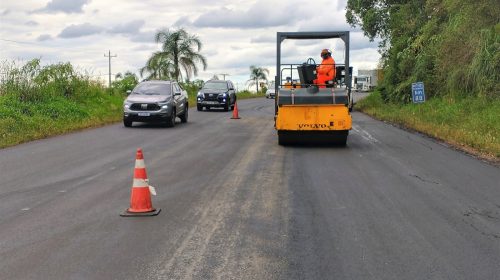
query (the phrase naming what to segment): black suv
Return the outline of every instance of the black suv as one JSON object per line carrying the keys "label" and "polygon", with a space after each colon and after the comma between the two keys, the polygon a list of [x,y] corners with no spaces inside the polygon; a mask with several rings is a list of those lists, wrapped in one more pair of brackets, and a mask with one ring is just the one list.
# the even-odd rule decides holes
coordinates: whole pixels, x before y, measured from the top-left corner
{"label": "black suv", "polygon": [[197,98],[197,110],[199,111],[203,110],[204,106],[207,110],[214,107],[222,107],[226,111],[233,110],[236,99],[235,89],[233,83],[228,80],[208,80],[203,86],[198,93]]}

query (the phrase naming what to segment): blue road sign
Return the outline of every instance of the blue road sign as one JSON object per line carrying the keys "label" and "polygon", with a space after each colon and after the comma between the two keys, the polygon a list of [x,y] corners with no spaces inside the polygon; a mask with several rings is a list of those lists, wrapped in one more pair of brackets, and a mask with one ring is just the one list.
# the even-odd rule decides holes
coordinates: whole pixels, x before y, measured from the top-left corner
{"label": "blue road sign", "polygon": [[417,83],[412,83],[412,97],[413,103],[421,103],[425,102],[425,93],[424,86],[423,82],[415,82]]}

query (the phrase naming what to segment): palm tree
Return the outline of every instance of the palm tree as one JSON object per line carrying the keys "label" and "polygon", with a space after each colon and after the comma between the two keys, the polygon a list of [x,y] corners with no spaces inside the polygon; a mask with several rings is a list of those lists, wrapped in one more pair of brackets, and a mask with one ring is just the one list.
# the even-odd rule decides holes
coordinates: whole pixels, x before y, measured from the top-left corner
{"label": "palm tree", "polygon": [[154,52],[151,56],[146,63],[146,65],[139,70],[141,77],[143,77],[145,72],[150,74],[145,79],[168,79],[173,77],[173,64],[169,56],[161,52]]}
{"label": "palm tree", "polygon": [[160,78],[171,78],[180,81],[184,78],[181,69],[183,70],[186,78],[189,79],[194,75],[198,75],[198,64],[202,65],[205,71],[207,67],[206,58],[198,52],[202,49],[202,44],[199,38],[195,35],[189,35],[182,27],[180,29],[173,31],[167,29],[159,31],[155,36],[155,41],[162,44],[161,51],[153,53],[145,67],[141,69],[141,76],[143,71],[151,72],[151,76]]}
{"label": "palm tree", "polygon": [[267,83],[267,75],[269,75],[269,70],[265,68],[261,67],[257,67],[253,65],[251,66],[250,67],[250,79],[246,82],[250,85],[248,86],[256,85],[256,90],[258,94],[259,90],[259,81],[266,81]]}
{"label": "palm tree", "polygon": [[132,79],[136,81],[138,81],[136,74],[135,74],[130,71],[127,71],[123,74],[120,72],[115,75],[115,80],[119,80],[128,79],[126,78]]}

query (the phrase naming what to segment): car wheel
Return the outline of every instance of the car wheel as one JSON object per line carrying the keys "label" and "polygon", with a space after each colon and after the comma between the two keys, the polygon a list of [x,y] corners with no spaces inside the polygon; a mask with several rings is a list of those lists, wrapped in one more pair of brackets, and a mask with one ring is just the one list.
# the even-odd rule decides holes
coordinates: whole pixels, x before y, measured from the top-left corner
{"label": "car wheel", "polygon": [[188,105],[186,102],[185,109],[185,110],[183,114],[179,116],[181,120],[182,123],[186,123],[188,120],[188,112],[189,110]]}
{"label": "car wheel", "polygon": [[125,119],[123,121],[124,126],[127,127],[131,127],[133,122],[129,120]]}
{"label": "car wheel", "polygon": [[229,111],[229,107],[230,108],[229,102],[225,105],[224,106],[224,111],[227,111],[225,112]]}
{"label": "car wheel", "polygon": [[202,111],[203,110],[203,106],[199,105],[197,105],[197,111]]}
{"label": "car wheel", "polygon": [[206,106],[205,108],[207,111],[210,110],[210,107]]}
{"label": "car wheel", "polygon": [[172,112],[171,116],[168,118],[165,124],[166,127],[174,127],[175,125],[176,114],[175,110],[175,108]]}

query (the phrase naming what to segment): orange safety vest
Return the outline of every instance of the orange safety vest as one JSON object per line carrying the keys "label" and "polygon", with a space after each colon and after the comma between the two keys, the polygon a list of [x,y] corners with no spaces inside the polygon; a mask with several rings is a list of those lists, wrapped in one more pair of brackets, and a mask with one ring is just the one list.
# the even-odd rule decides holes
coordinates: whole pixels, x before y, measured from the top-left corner
{"label": "orange safety vest", "polygon": [[322,63],[318,66],[317,71],[317,77],[316,84],[323,85],[322,88],[327,81],[334,80],[336,72],[335,67],[335,63],[334,58],[330,57],[326,59],[323,59]]}

